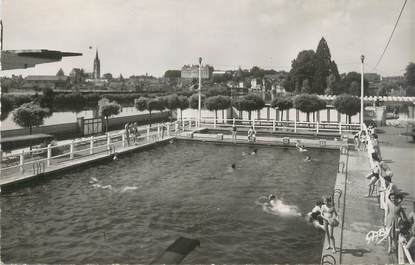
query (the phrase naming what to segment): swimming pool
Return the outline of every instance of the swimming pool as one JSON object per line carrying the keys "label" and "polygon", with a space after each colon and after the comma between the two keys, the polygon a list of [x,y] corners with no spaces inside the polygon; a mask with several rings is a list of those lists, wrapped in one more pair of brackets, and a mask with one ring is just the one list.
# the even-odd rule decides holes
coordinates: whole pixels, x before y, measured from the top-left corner
{"label": "swimming pool", "polygon": [[[248,155],[255,147],[235,145],[221,145],[193,142],[178,141],[172,144],[161,145],[151,149],[127,155],[118,160],[105,164],[97,164],[41,181],[29,182],[25,186],[3,191],[1,199],[2,219],[1,255],[4,263],[149,263],[177,238],[183,236],[200,240],[201,245],[186,257],[184,263],[319,263],[321,253],[323,234],[313,229],[300,216],[287,214],[281,215],[268,213],[256,203],[261,196],[276,193],[285,204],[296,206],[301,213],[307,213],[317,199],[333,190],[339,155],[338,151],[322,150],[311,150],[307,153],[313,158],[312,162],[303,162],[305,154],[291,148],[259,147],[256,155]],[[236,163],[236,170],[231,170],[230,163]]]}

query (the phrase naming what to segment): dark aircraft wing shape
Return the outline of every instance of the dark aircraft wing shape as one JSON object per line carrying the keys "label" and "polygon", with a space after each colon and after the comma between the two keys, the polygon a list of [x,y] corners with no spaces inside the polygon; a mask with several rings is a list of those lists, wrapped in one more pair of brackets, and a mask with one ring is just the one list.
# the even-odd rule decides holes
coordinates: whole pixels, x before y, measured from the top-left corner
{"label": "dark aircraft wing shape", "polygon": [[52,50],[40,49],[38,50],[7,50],[1,51],[1,70],[24,69],[28,68],[33,67],[38,64],[54,62],[61,61],[62,57],[77,56],[81,56],[83,53],[64,52]]}

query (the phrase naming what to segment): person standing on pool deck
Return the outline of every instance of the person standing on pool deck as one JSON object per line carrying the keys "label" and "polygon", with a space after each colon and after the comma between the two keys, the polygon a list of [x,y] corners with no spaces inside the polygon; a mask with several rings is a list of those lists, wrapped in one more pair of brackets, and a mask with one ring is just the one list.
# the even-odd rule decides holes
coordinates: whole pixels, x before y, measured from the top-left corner
{"label": "person standing on pool deck", "polygon": [[379,179],[380,175],[380,169],[379,162],[375,161],[373,167],[371,171],[365,178],[369,180],[368,187],[368,194],[364,196],[367,197],[371,197],[373,193],[374,189],[374,187]]}
{"label": "person standing on pool deck", "polygon": [[235,124],[233,124],[232,129],[232,139],[235,143],[236,141],[236,137],[237,129]]}
{"label": "person standing on pool deck", "polygon": [[129,145],[130,145],[129,139],[130,137],[129,130],[130,132],[130,123],[126,123],[125,126],[125,134],[128,146]]}
{"label": "person standing on pool deck", "polygon": [[324,203],[321,207],[321,216],[324,220],[324,226],[326,233],[327,240],[329,245],[328,244],[327,250],[333,248],[332,253],[336,253],[335,240],[333,233],[334,227],[338,226],[339,224],[338,219],[338,215],[336,211],[331,197],[328,196],[324,198]]}
{"label": "person standing on pool deck", "polygon": [[407,220],[407,218],[403,208],[401,207],[401,203],[403,199],[401,194],[390,193],[386,203],[387,205],[385,212],[386,213],[385,224],[386,230],[388,234],[388,254],[392,253],[392,248],[393,242],[397,243],[397,236],[396,229],[398,226],[398,222],[401,218],[401,220]]}

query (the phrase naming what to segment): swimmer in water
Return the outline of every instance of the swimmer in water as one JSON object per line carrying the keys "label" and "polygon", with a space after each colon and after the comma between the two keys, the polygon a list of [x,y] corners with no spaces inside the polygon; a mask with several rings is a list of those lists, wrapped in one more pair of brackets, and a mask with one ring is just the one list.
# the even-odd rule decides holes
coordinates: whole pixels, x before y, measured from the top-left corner
{"label": "swimmer in water", "polygon": [[311,157],[310,156],[306,156],[304,160],[306,162],[311,162]]}
{"label": "swimmer in water", "polygon": [[272,194],[271,193],[268,197],[269,203],[271,206],[275,206],[277,203],[277,199],[276,195]]}
{"label": "swimmer in water", "polygon": [[118,153],[114,153],[113,158],[114,162],[116,160],[118,160]]}
{"label": "swimmer in water", "polygon": [[253,152],[250,153],[250,155],[256,155],[258,150],[256,149],[254,149]]}
{"label": "swimmer in water", "polygon": [[296,149],[297,147],[298,151],[302,152],[306,152],[307,150],[303,144],[302,146],[300,140],[297,140],[296,145]]}
{"label": "swimmer in water", "polygon": [[236,164],[234,163],[232,163],[231,166],[232,169],[235,169],[236,168]]}
{"label": "swimmer in water", "polygon": [[94,184],[98,182],[98,179],[94,177],[91,177],[91,181],[90,179],[89,184]]}

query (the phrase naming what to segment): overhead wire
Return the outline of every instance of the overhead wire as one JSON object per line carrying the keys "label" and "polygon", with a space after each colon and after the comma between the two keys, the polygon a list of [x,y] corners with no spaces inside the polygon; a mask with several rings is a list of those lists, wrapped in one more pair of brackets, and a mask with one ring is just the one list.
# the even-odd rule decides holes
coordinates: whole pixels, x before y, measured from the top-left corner
{"label": "overhead wire", "polygon": [[404,9],[407,2],[407,0],[404,0],[404,2],[401,9],[398,17],[396,21],[393,29],[391,33],[387,43],[380,57],[375,66],[372,70],[373,71],[375,70],[380,63],[383,58],[390,43],[394,33],[397,27],[399,21]]}

